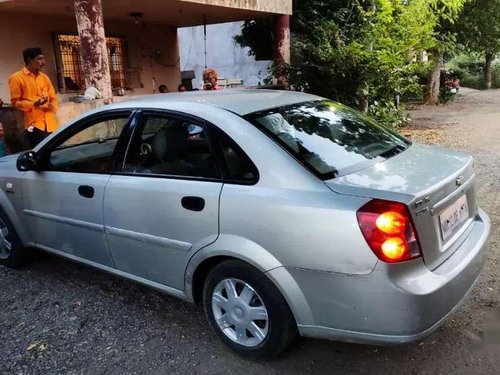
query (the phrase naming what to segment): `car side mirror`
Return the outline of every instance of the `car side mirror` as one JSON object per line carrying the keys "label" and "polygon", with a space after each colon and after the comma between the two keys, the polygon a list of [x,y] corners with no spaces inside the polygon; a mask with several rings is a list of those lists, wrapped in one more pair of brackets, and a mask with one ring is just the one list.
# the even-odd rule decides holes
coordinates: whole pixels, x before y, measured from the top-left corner
{"label": "car side mirror", "polygon": [[34,151],[28,151],[21,153],[17,160],[16,166],[18,170],[22,172],[29,171],[37,171],[40,165],[40,162],[38,154]]}

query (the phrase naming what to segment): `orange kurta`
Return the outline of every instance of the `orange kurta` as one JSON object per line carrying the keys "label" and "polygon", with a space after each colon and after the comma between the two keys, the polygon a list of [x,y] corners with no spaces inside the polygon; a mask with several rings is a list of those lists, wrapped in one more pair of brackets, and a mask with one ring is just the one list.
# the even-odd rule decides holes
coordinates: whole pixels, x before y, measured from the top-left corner
{"label": "orange kurta", "polygon": [[[9,80],[9,84],[12,106],[24,113],[24,126],[27,128],[32,125],[43,131],[52,132],[58,128],[58,124],[55,115],[57,108],[57,97],[53,86],[48,76],[40,71],[36,76],[26,68],[24,68],[10,76]],[[35,107],[34,102],[44,97],[48,97],[48,102],[40,107]],[[49,102],[52,107],[50,109]]]}

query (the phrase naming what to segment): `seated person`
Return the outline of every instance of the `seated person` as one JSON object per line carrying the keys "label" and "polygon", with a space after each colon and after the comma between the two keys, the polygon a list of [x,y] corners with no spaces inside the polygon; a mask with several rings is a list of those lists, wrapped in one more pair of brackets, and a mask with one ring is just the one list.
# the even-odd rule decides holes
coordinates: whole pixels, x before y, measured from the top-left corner
{"label": "seated person", "polygon": [[75,91],[79,91],[81,89],[79,85],[75,83],[71,77],[64,77],[65,86],[67,90]]}

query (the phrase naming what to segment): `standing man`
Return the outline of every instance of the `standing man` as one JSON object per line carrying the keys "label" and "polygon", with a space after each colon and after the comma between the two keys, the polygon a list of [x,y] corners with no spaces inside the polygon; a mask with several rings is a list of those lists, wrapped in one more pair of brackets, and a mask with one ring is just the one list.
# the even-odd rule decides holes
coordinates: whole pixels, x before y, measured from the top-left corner
{"label": "standing man", "polygon": [[45,65],[45,61],[42,50],[37,47],[23,50],[23,58],[25,63],[25,67],[12,75],[9,79],[9,84],[12,106],[24,113],[24,121],[25,133],[29,141],[31,147],[33,148],[51,133],[57,129],[58,125],[55,115],[57,108],[57,97],[53,86],[48,76],[41,71]]}

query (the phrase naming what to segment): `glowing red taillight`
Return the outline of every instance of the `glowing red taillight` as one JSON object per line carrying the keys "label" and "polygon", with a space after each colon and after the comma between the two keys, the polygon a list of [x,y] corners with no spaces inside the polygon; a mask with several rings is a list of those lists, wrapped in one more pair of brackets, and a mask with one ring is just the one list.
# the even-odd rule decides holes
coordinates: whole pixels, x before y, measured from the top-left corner
{"label": "glowing red taillight", "polygon": [[393,263],[405,261],[416,258],[421,256],[421,251],[419,243],[410,214],[406,205],[397,202],[385,201],[376,199],[371,201],[358,210],[357,217],[360,228],[368,244],[377,257],[386,262]]}

